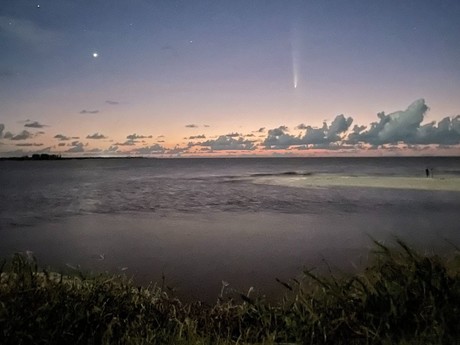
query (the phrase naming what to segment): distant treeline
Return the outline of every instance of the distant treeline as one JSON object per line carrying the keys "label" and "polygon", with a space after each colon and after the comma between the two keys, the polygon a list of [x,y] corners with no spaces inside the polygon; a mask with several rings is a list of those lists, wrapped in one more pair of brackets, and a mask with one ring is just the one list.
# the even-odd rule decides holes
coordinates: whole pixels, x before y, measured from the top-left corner
{"label": "distant treeline", "polygon": [[14,157],[4,157],[0,158],[2,160],[58,160],[62,159],[61,155],[49,154],[33,154],[32,156],[28,156]]}

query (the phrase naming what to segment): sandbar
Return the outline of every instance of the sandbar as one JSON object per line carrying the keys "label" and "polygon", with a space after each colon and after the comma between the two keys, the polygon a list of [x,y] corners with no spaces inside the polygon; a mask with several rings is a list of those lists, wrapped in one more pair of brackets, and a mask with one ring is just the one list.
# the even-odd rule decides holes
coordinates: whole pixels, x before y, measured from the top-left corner
{"label": "sandbar", "polygon": [[430,190],[437,191],[451,191],[460,192],[460,177],[454,176],[443,176],[431,178],[422,177],[380,176],[350,176],[327,174],[320,174],[309,176],[300,176],[264,177],[254,180],[254,183],[306,188],[339,187],[362,187],[400,189]]}

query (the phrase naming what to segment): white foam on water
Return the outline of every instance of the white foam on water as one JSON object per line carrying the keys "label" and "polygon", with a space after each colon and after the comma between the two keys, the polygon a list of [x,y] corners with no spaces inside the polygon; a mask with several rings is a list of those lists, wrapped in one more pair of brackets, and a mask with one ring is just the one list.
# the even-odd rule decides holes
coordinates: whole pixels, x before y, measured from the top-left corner
{"label": "white foam on water", "polygon": [[369,187],[376,188],[399,189],[431,190],[436,191],[453,191],[460,192],[460,177],[448,176],[441,176],[432,178],[420,177],[384,176],[349,176],[330,174],[319,174],[321,175],[303,176],[290,176],[264,177],[254,180],[254,183],[261,184],[278,185],[305,188],[314,188],[331,187],[335,186],[340,187]]}

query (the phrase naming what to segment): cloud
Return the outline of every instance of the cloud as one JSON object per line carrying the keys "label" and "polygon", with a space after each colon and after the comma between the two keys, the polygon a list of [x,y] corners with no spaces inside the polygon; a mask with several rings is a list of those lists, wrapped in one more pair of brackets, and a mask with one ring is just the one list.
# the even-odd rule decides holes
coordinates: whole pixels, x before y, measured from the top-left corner
{"label": "cloud", "polygon": [[204,125],[203,126],[203,127],[208,128],[211,126],[206,124]]}
{"label": "cloud", "polygon": [[202,139],[206,139],[206,137],[203,133],[202,135],[191,136],[187,139],[191,140]]}
{"label": "cloud", "polygon": [[116,105],[121,104],[117,101],[109,100],[106,100],[105,103],[112,105]]}
{"label": "cloud", "polygon": [[261,133],[265,132],[266,127],[265,129],[265,127],[261,127],[257,130],[252,132],[256,132]]}
{"label": "cloud", "polygon": [[162,154],[166,152],[168,150],[161,145],[159,144],[155,144],[153,145],[140,148],[137,148],[131,151],[133,153],[144,155],[155,154]]}
{"label": "cloud", "polygon": [[103,139],[107,139],[107,137],[102,134],[98,133],[95,133],[91,135],[87,135],[86,138],[89,139],[93,139],[98,140]]}
{"label": "cloud", "polygon": [[273,129],[268,130],[267,138],[262,142],[266,149],[285,149],[290,147],[290,146],[302,144],[300,136],[295,136],[285,133],[286,126],[280,126],[280,127]]}
{"label": "cloud", "polygon": [[414,102],[404,111],[395,112],[386,116],[382,112],[380,119],[381,130],[377,134],[378,141],[382,143],[396,143],[399,141],[411,140],[416,135],[417,129],[420,125],[428,108],[425,104],[425,100],[421,99]]}
{"label": "cloud", "polygon": [[10,132],[6,132],[3,137],[6,139],[13,140],[26,140],[33,137],[34,135],[26,130],[23,130],[22,132],[16,135],[15,135]]}
{"label": "cloud", "polygon": [[306,126],[306,132],[301,140],[302,144],[325,145],[339,141],[342,139],[341,134],[345,133],[349,128],[354,120],[350,117],[346,118],[344,115],[338,115],[332,122],[329,127],[325,121],[321,128],[314,128],[310,126]]}
{"label": "cloud", "polygon": [[308,126],[302,123],[298,125],[294,128],[297,129],[302,130],[306,130]]}
{"label": "cloud", "polygon": [[138,142],[134,140],[128,140],[124,142],[119,142],[115,143],[115,145],[120,146],[133,146]]}
{"label": "cloud", "polygon": [[152,135],[147,136],[143,135],[138,135],[134,133],[135,134],[128,135],[126,138],[130,140],[143,139],[152,138]]}
{"label": "cloud", "polygon": [[16,144],[15,146],[22,147],[35,147],[42,146],[45,144],[41,143],[18,143],[20,144]]}
{"label": "cloud", "polygon": [[58,143],[58,146],[61,147],[67,145],[64,143]]}
{"label": "cloud", "polygon": [[0,139],[3,138],[3,132],[5,128],[4,124],[0,124]]}
{"label": "cloud", "polygon": [[106,151],[109,153],[114,153],[118,151],[118,146],[111,145]]}
{"label": "cloud", "polygon": [[389,150],[396,145],[405,144],[411,149],[417,145],[455,145],[460,144],[460,115],[451,118],[445,117],[437,123],[433,122],[426,124],[422,124],[425,116],[429,108],[425,103],[424,99],[419,99],[412,103],[406,110],[393,112],[387,115],[383,112],[377,114],[379,121],[372,123],[368,126],[356,125],[350,130],[354,119],[340,115],[336,116],[330,125],[324,122],[322,127],[318,128],[303,124],[298,125],[296,129],[305,130],[304,134],[294,135],[287,133],[286,127],[282,126],[269,130],[263,144],[266,149],[288,149],[292,146],[302,150],[314,148],[335,150],[340,149],[353,149],[380,148]]}
{"label": "cloud", "polygon": [[[317,128],[310,126],[302,125],[306,130],[305,134],[296,136],[288,134],[286,126],[281,126],[277,128],[269,130],[266,139],[262,142],[266,149],[286,149],[292,146],[301,145],[311,145],[317,148],[327,148],[330,144],[338,142],[342,140],[342,135],[344,136],[353,121],[352,117],[345,118],[345,115],[338,115],[332,122],[330,126],[324,121],[322,128]],[[297,128],[301,126],[300,124]]]}
{"label": "cloud", "polygon": [[76,141],[74,142],[72,142],[71,145],[72,147],[65,152],[74,153],[81,153],[85,151],[84,148],[84,144],[80,142]]}
{"label": "cloud", "polygon": [[255,149],[254,142],[249,140],[244,140],[243,138],[235,139],[229,136],[221,135],[217,139],[213,140],[209,140],[196,145],[203,146],[208,146],[211,150],[215,151],[230,150],[251,150]]}
{"label": "cloud", "polygon": [[194,124],[188,124],[184,126],[187,128],[198,128],[198,125]]}
{"label": "cloud", "polygon": [[98,148],[95,148],[88,150],[85,152],[94,153],[101,153],[102,151],[102,150]]}
{"label": "cloud", "polygon": [[417,130],[416,135],[414,139],[407,142],[414,144],[422,144],[455,145],[460,143],[460,115],[455,116],[457,117],[452,118],[446,117],[437,123],[433,122],[420,126]]}
{"label": "cloud", "polygon": [[35,128],[40,128],[47,127],[47,125],[41,124],[39,122],[35,121],[31,122],[29,122],[24,125],[24,127]]}
{"label": "cloud", "polygon": [[396,144],[400,143],[428,145],[432,144],[445,145],[455,145],[460,143],[460,115],[452,118],[446,117],[437,123],[433,122],[422,125],[425,116],[429,108],[425,103],[425,99],[420,99],[413,102],[405,111],[398,111],[387,115],[383,112],[377,114],[379,121],[371,123],[369,128],[362,126],[355,126],[345,142],[352,144],[364,143],[376,146],[387,144]]}
{"label": "cloud", "polygon": [[28,20],[8,17],[0,16],[0,36],[2,35],[32,46],[37,49],[43,49],[44,45],[48,47],[54,44],[60,40],[61,35],[55,32],[43,28]]}
{"label": "cloud", "polygon": [[[58,134],[53,137],[53,138],[57,139],[61,141],[63,141],[70,140],[71,138],[66,136],[62,134]],[[74,138],[77,139],[79,138]]]}
{"label": "cloud", "polygon": [[80,113],[81,114],[95,114],[99,113],[99,110],[87,110],[83,109],[85,110],[81,110]]}
{"label": "cloud", "polygon": [[232,138],[236,137],[240,137],[241,136],[240,134],[236,132],[234,132],[224,135],[228,137],[234,137]]}

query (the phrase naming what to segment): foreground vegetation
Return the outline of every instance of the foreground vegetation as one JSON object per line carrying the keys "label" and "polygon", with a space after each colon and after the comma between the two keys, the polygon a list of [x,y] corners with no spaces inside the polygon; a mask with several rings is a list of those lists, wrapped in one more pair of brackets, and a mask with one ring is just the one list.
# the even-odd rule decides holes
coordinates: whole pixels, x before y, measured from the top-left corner
{"label": "foreground vegetation", "polygon": [[335,277],[332,273],[325,277],[316,275],[309,271],[304,271],[304,279],[280,282],[286,289],[286,296],[277,304],[270,303],[262,297],[253,297],[250,292],[227,294],[225,284],[215,306],[199,302],[183,302],[169,295],[161,286],[137,287],[127,279],[119,276],[63,275],[39,269],[34,259],[19,254],[1,265],[0,292],[0,344],[276,344],[280,343],[301,344],[460,344],[460,256],[446,258],[418,254],[399,241],[397,247],[391,249],[377,243],[373,263],[359,275]]}

